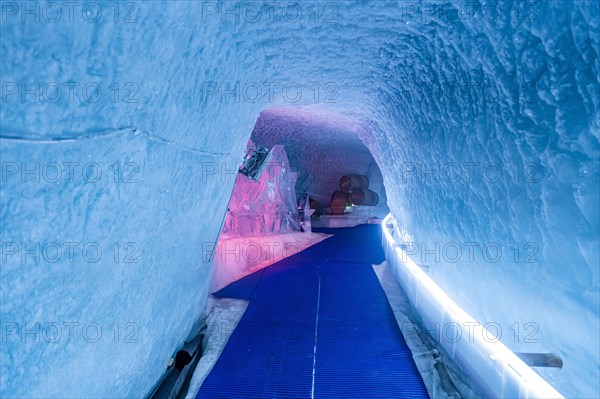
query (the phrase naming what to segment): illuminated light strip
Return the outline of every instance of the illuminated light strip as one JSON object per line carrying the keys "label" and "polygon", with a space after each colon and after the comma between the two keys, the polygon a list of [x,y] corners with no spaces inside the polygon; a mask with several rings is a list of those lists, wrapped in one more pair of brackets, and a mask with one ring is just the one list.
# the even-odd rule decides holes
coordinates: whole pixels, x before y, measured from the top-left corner
{"label": "illuminated light strip", "polygon": [[461,327],[469,327],[469,337],[456,340],[442,339],[442,334],[435,338],[441,345],[483,392],[487,397],[506,398],[538,398],[542,399],[563,398],[561,394],[495,337],[496,341],[483,339],[493,335],[454,302],[402,249],[395,241],[386,225],[393,219],[390,213],[382,222],[383,244],[387,260],[395,277],[407,294],[412,305],[423,320],[425,328],[431,331],[446,324],[453,323]]}

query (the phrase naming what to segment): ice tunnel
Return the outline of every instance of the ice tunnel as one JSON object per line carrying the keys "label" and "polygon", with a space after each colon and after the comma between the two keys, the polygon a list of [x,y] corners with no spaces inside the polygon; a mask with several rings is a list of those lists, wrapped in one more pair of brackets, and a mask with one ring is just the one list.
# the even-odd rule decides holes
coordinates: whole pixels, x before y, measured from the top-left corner
{"label": "ice tunnel", "polygon": [[4,398],[319,397],[470,397],[600,397],[600,4],[590,0],[432,0],[288,2],[179,0],[143,2],[0,1],[0,323],[0,396]]}

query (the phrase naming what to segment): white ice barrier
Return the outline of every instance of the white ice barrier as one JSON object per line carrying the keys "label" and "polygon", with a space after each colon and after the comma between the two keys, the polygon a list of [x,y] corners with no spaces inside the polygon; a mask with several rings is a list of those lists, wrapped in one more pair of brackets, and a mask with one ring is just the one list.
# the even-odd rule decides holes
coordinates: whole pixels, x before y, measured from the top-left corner
{"label": "white ice barrier", "polygon": [[[446,294],[402,249],[395,241],[388,225],[393,219],[390,213],[383,221],[383,245],[387,260],[397,281],[401,284],[414,308],[421,318],[427,331],[441,331],[434,337],[456,362],[478,386],[488,398],[562,398],[564,397],[487,330],[453,301]],[[452,335],[451,331],[459,328],[466,333]]]}

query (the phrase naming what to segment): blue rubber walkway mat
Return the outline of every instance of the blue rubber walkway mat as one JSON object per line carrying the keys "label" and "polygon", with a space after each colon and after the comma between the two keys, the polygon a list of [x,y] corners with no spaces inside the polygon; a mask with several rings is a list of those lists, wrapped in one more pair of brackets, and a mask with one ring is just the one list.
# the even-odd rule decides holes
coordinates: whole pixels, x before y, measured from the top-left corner
{"label": "blue rubber walkway mat", "polygon": [[262,269],[231,283],[215,293],[213,295],[220,298],[232,298],[248,300],[250,299],[255,289],[262,277],[265,269]]}
{"label": "blue rubber walkway mat", "polygon": [[349,264],[342,262],[329,262],[322,266],[315,376],[315,397],[328,398],[428,398],[425,386],[413,360],[412,355],[400,331],[386,296],[370,264]]}
{"label": "blue rubber walkway mat", "polygon": [[320,230],[335,236],[224,288],[216,295],[249,298],[249,305],[216,363],[197,394],[197,398],[426,398],[427,393],[383,291],[370,264],[382,262],[380,225],[362,225],[353,228]]}
{"label": "blue rubber walkway mat", "polygon": [[[196,398],[310,398],[312,378],[314,338],[316,315],[318,284],[318,268],[314,267],[301,253],[293,256],[265,269],[260,280],[253,291],[248,306],[215,365],[207,377]],[[245,294],[254,281],[249,279],[235,286],[238,290]],[[234,288],[226,287],[217,294],[221,295],[226,292],[233,294]]]}
{"label": "blue rubber walkway mat", "polygon": [[334,235],[335,236],[322,243],[326,245],[316,245],[317,255],[322,263],[330,259],[338,261],[343,260],[347,261],[351,263],[357,262],[373,264],[378,264],[385,260],[385,254],[382,247],[382,231],[380,225],[370,224],[363,224],[352,228],[330,229],[318,228],[313,231],[320,232]]}

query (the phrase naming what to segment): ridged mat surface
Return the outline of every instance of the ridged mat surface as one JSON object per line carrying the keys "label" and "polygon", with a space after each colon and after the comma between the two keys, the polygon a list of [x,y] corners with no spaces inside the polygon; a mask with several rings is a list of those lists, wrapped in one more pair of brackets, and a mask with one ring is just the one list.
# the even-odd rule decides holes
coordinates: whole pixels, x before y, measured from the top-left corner
{"label": "ridged mat surface", "polygon": [[197,398],[419,398],[428,398],[427,392],[386,298],[371,265],[383,261],[384,257],[381,245],[381,230],[379,225],[361,225],[351,229],[319,229],[334,236],[304,251],[233,283],[218,292],[216,296],[249,299],[249,305],[215,365],[197,394]]}

